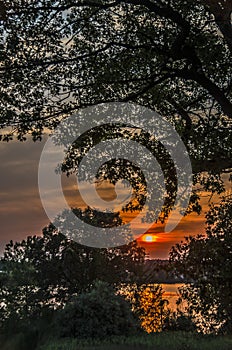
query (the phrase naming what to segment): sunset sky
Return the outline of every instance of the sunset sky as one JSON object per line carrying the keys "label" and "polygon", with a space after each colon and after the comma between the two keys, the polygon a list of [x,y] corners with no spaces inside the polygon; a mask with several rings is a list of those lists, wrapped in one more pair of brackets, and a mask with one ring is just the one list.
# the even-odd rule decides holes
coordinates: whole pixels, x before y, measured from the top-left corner
{"label": "sunset sky", "polygon": [[[1,198],[0,203],[0,220],[1,224],[0,231],[0,253],[2,254],[5,244],[11,240],[21,240],[29,235],[40,235],[42,228],[48,224],[49,220],[42,206],[39,195],[38,188],[38,166],[41,152],[45,141],[35,143],[30,140],[24,143],[18,142],[0,143],[1,169],[0,194]],[[147,243],[139,241],[146,249],[149,254],[150,258],[159,258],[163,259],[167,258],[169,249],[176,243],[180,241],[186,236],[192,234],[204,233],[204,216],[208,206],[208,197],[202,198],[203,210],[201,215],[193,214],[184,217],[175,230],[170,233],[164,233],[161,225],[154,226],[149,231],[153,238],[149,238]],[[69,187],[67,185],[67,196]]]}

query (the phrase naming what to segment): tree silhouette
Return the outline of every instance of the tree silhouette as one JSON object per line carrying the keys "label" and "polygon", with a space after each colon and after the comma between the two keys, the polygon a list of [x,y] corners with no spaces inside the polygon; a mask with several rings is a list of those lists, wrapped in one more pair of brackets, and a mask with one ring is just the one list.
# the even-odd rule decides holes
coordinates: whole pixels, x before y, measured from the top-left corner
{"label": "tree silhouette", "polygon": [[[232,29],[230,20],[231,4],[229,0],[223,2],[207,0],[189,1],[142,1],[138,0],[112,1],[105,0],[87,1],[55,1],[49,0],[33,2],[17,0],[13,2],[6,0],[2,3],[1,28],[1,112],[0,123],[2,127],[9,127],[17,133],[19,139],[23,140],[26,133],[31,133],[35,140],[40,138],[44,127],[54,127],[61,119],[85,106],[110,101],[133,101],[156,110],[175,124],[190,152],[194,166],[197,171],[212,170],[219,172],[231,167],[230,129],[232,112],[231,93],[231,45]],[[2,138],[9,140],[11,133]]]}
{"label": "tree silhouette", "polygon": [[95,280],[101,280],[107,282],[113,287],[122,282],[136,281],[142,266],[145,256],[144,249],[138,246],[135,240],[127,245],[110,249],[100,249],[87,247],[70,240],[56,230],[56,228],[51,224],[43,230],[43,236],[30,236],[25,240],[15,243],[12,241],[6,245],[4,256],[1,260],[2,268],[4,272],[0,274],[0,281],[1,285],[0,294],[1,306],[0,304],[1,320],[2,323],[10,319],[17,323],[17,320],[27,320],[40,317],[44,310],[49,309],[53,310],[62,306],[70,299],[74,296],[89,289]]}
{"label": "tree silhouette", "polygon": [[[52,129],[68,116],[84,107],[106,102],[134,102],[157,111],[175,126],[186,146],[192,163],[195,183],[200,183],[204,190],[221,193],[224,188],[219,174],[231,171],[231,119],[232,113],[231,90],[231,43],[232,29],[230,20],[231,10],[230,0],[224,2],[205,0],[189,1],[143,1],[139,0],[111,1],[105,0],[79,1],[47,0],[34,2],[17,0],[13,2],[6,0],[1,2],[1,30],[2,40],[0,46],[1,101],[0,124],[2,131],[1,139],[9,141],[15,133],[19,140],[24,140],[27,134],[31,134],[34,140],[40,140],[44,130]],[[68,173],[75,172],[77,162],[75,148],[83,150],[81,158],[91,144],[91,140],[101,140],[116,132],[105,129],[93,130],[79,141],[71,150],[62,169]],[[170,174],[166,182],[168,196],[161,218],[166,217],[172,208],[176,187],[174,166],[170,169],[170,160],[159,148],[159,159],[162,169],[169,162],[166,173]],[[107,177],[113,181],[122,173],[126,165],[113,163],[105,167],[112,170]],[[188,211],[194,210],[199,213],[200,208],[198,195],[194,190]],[[151,138],[144,134],[137,136],[136,141],[147,145],[152,144]],[[141,179],[141,173],[129,165],[131,174],[137,173],[137,180]],[[143,205],[144,192],[137,205]]]}
{"label": "tree silhouette", "polygon": [[206,236],[189,237],[183,242],[173,247],[170,255],[170,259],[179,274],[184,275],[189,283],[181,289],[182,298],[188,302],[188,309],[191,315],[196,317],[200,327],[209,332],[231,332],[232,303],[231,294],[232,281],[231,276],[231,266],[232,258],[231,256],[232,200],[231,194],[227,197],[223,198],[220,205],[212,205],[206,216]]}

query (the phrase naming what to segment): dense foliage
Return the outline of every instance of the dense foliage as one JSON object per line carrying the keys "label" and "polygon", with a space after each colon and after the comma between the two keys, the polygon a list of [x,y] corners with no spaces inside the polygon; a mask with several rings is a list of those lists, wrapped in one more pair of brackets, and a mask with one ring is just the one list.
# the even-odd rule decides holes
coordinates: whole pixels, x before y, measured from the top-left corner
{"label": "dense foliage", "polygon": [[[221,192],[223,186],[220,176],[221,172],[232,168],[231,159],[231,120],[232,114],[231,89],[232,35],[231,14],[232,8],[230,0],[219,1],[205,0],[123,0],[84,0],[80,1],[48,0],[33,1],[29,0],[3,0],[1,4],[0,15],[2,40],[0,47],[1,99],[0,125],[3,130],[2,139],[9,141],[14,133],[22,141],[30,132],[34,140],[40,139],[44,128],[53,128],[64,118],[86,106],[112,101],[136,102],[157,111],[174,125],[181,136],[190,155],[196,182],[213,192]],[[88,140],[77,149],[83,157],[90,145],[105,136],[105,130],[99,130],[88,136]],[[108,168],[113,169],[108,177],[114,181],[122,174],[125,164],[108,164]],[[75,172],[76,162],[69,153],[70,161],[65,164],[64,172]],[[191,210],[200,211],[196,192]],[[135,140],[149,146],[151,139],[142,135],[141,140]],[[169,189],[175,197],[175,185],[171,186],[173,178],[165,183],[173,188]],[[160,152],[159,162],[163,165],[168,161]],[[138,177],[138,169],[131,171],[131,164],[126,164],[133,176],[136,171]],[[208,171],[210,174],[199,175],[202,171]],[[112,179],[112,172],[117,174]]]}
{"label": "dense foliage", "polygon": [[199,328],[207,332],[226,332],[231,333],[232,317],[232,297],[231,293],[232,283],[231,269],[232,259],[232,197],[229,195],[221,201],[219,205],[212,205],[206,217],[206,236],[189,237],[183,242],[173,247],[170,256],[171,261],[174,262],[177,273],[184,275],[190,283],[181,289],[181,295],[184,300],[188,302],[188,310],[189,314],[195,317],[199,325]]}
{"label": "dense foliage", "polygon": [[144,249],[138,246],[136,242],[132,242],[125,246],[109,249],[99,249],[83,246],[67,239],[55,229],[52,224],[44,229],[42,237],[38,236],[29,237],[21,242],[12,243],[12,240],[6,247],[3,258],[1,260],[3,272],[0,275],[0,281],[1,285],[0,294],[0,303],[1,321],[4,325],[5,320],[12,319],[16,325],[18,320],[39,317],[45,308],[49,308],[53,309],[61,306],[69,300],[72,296],[87,290],[93,283],[97,279],[107,282],[111,285],[115,285],[124,281],[135,281],[141,273],[141,269],[145,255]]}
{"label": "dense foliage", "polygon": [[140,326],[148,333],[150,333],[162,331],[165,320],[168,316],[168,311],[167,307],[168,301],[162,298],[164,292],[161,285],[155,284],[127,284],[125,285],[121,285],[119,290],[119,294],[122,294],[131,303],[133,312],[136,314],[140,322]]}
{"label": "dense foliage", "polygon": [[94,285],[89,292],[83,293],[65,305],[64,309],[59,311],[57,318],[57,326],[61,336],[77,338],[106,338],[107,336],[120,335],[130,335],[139,330],[139,323],[134,314],[132,313],[130,303],[126,301],[122,296],[116,295],[114,289],[105,283],[98,281]]}
{"label": "dense foliage", "polygon": [[[217,137],[223,132],[226,136],[229,120],[225,116],[231,117],[231,74],[232,30],[230,18],[232,9],[230,0],[221,2],[206,0],[164,1],[136,0],[112,1],[106,0],[84,1],[42,0],[38,2],[17,0],[13,2],[6,0],[1,2],[1,33],[3,39],[1,43],[1,86],[2,90],[1,126],[17,127],[19,138],[31,130],[35,138],[39,136],[43,126],[54,122],[55,117],[65,115],[87,105],[108,101],[136,101],[157,109],[162,114],[173,120],[179,119],[179,129],[188,144],[194,143],[200,153],[205,152],[201,147],[202,142],[215,153],[221,156],[225,155],[221,138]],[[220,144],[220,152],[216,147],[216,139]]]}

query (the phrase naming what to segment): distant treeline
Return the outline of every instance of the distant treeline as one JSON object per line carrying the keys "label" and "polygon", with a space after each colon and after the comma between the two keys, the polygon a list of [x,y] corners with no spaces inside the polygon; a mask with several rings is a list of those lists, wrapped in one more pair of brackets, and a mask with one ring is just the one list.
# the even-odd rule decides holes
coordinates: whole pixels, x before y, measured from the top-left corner
{"label": "distant treeline", "polygon": [[[176,274],[174,268],[169,261],[170,260],[152,259],[147,259],[146,261],[145,259],[142,269],[141,278],[141,282],[148,283],[185,283],[186,281],[183,277]],[[0,273],[4,271],[4,268],[2,262],[0,262]]]}
{"label": "distant treeline", "polygon": [[175,272],[174,268],[171,263],[167,260],[155,259],[148,259],[144,261],[143,276],[144,282],[149,283],[184,283],[186,282],[183,276],[178,276]]}

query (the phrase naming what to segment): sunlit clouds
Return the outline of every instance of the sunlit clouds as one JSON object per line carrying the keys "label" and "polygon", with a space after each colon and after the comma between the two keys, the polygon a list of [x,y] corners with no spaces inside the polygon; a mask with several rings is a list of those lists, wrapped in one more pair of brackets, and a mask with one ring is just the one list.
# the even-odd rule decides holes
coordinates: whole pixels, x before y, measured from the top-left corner
{"label": "sunlit clouds", "polygon": [[[20,240],[29,235],[40,234],[43,227],[48,224],[49,220],[45,213],[40,200],[38,189],[38,182],[37,175],[40,156],[45,141],[35,143],[31,141],[23,143],[18,142],[0,143],[1,159],[0,204],[0,218],[1,222],[0,241],[0,253],[3,252],[5,244],[11,240]],[[204,233],[204,228],[205,214],[208,208],[208,197],[203,196],[201,202],[203,206],[202,214],[200,215],[194,213],[184,217],[174,231],[167,233],[164,232],[164,225],[159,223],[155,224],[144,234],[137,240],[145,248],[151,258],[167,258],[169,250],[174,244],[183,240],[185,236]],[[75,176],[66,177],[62,175],[63,192],[69,207],[75,207],[84,208],[85,204],[77,189]],[[105,200],[109,202],[116,197],[114,186],[110,185],[104,186],[99,184],[98,191],[100,196]],[[124,213],[123,218],[125,222],[130,222],[136,214]]]}

